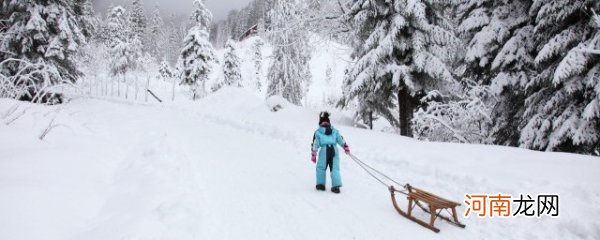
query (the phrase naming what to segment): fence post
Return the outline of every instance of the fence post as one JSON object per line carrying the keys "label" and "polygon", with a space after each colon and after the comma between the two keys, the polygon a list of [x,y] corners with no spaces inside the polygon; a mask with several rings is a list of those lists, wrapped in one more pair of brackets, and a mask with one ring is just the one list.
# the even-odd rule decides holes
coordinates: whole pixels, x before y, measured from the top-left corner
{"label": "fence post", "polygon": [[97,76],[98,75],[94,74],[94,78],[95,94],[97,96],[99,96],[98,79]]}
{"label": "fence post", "polygon": [[172,78],[174,77],[170,78],[172,79],[172,101],[176,100],[175,99],[175,90],[176,78]]}
{"label": "fence post", "polygon": [[129,83],[127,81],[126,75],[127,76],[125,73],[124,78],[124,82],[126,85],[126,89],[125,98],[128,99],[129,87]]}
{"label": "fence post", "polygon": [[117,82],[117,97],[120,97],[120,93],[122,92],[120,92],[121,86],[121,79],[117,78],[118,79]]}
{"label": "fence post", "polygon": [[146,80],[146,85],[145,90],[146,88],[145,95],[145,102],[148,102],[148,91],[147,91],[149,88],[149,79],[147,75]]}
{"label": "fence post", "polygon": [[137,102],[139,90],[138,77],[136,73],[135,80],[135,99]]}
{"label": "fence post", "polygon": [[111,97],[114,97],[115,96],[114,87],[114,82],[115,82],[114,78],[111,78]]}
{"label": "fence post", "polygon": [[103,80],[103,84],[102,82],[103,88],[103,95],[105,98],[108,94],[108,80],[109,82],[108,74]]}

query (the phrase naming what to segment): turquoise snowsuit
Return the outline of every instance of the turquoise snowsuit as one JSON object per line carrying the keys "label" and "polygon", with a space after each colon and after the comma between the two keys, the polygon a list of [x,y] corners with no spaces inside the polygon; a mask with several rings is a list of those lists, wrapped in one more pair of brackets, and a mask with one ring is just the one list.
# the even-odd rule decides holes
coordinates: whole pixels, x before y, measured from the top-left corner
{"label": "turquoise snowsuit", "polygon": [[[320,126],[315,132],[312,145],[312,151],[315,152],[319,151],[318,155],[318,159],[316,167],[316,178],[317,184],[326,185],[326,170],[329,165],[331,173],[332,187],[342,187],[342,182],[340,172],[340,165],[339,152],[336,144],[342,146],[346,143],[343,138],[336,129],[331,126],[331,135],[326,134],[327,127]],[[329,154],[329,162],[328,160],[328,156]]]}

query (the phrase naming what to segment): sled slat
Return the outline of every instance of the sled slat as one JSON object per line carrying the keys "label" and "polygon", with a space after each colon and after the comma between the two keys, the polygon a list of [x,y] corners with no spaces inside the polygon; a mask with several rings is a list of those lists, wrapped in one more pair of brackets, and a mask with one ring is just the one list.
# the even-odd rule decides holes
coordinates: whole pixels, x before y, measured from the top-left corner
{"label": "sled slat", "polygon": [[[402,192],[398,191],[392,186],[389,187],[393,204],[397,211],[403,216],[437,233],[440,231],[438,228],[434,227],[435,219],[440,218],[456,226],[464,228],[466,226],[459,222],[456,211],[456,207],[461,205],[460,203],[454,202],[417,188],[407,185],[407,192]],[[415,206],[417,206],[431,215],[428,223],[412,216],[412,212]],[[406,213],[399,206],[396,201],[395,195],[396,191],[407,195],[408,203],[408,208]],[[452,216],[443,216],[442,213],[445,209],[451,210]],[[422,204],[423,203],[427,204],[427,207]]]}

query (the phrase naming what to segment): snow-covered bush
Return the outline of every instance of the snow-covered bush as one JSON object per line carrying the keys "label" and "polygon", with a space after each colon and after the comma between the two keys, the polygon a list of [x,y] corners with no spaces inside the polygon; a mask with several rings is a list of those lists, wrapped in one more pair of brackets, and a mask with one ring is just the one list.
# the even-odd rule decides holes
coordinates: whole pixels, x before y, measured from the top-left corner
{"label": "snow-covered bush", "polygon": [[415,137],[422,140],[451,142],[474,143],[491,143],[488,136],[492,121],[490,117],[491,108],[491,104],[487,103],[492,95],[487,87],[476,84],[477,83],[467,81],[466,92],[463,96],[455,96],[445,97],[437,91],[432,91],[420,100],[424,106],[417,111],[412,121],[412,126]]}
{"label": "snow-covered bush", "polygon": [[280,96],[276,95],[272,96],[271,96],[266,99],[266,104],[272,112],[276,112],[288,106],[288,104],[291,104],[286,99]]}
{"label": "snow-covered bush", "polygon": [[[16,63],[21,67],[15,74],[7,75],[3,72],[0,72],[0,98],[15,98],[20,100],[29,101],[36,103],[55,104],[63,103],[63,95],[57,92],[56,87],[66,84],[71,84],[71,81],[64,81],[56,67],[41,60],[35,63],[31,63],[24,60],[11,58],[0,62],[0,69],[4,68],[7,64],[12,64]],[[58,78],[62,82],[55,82]]]}

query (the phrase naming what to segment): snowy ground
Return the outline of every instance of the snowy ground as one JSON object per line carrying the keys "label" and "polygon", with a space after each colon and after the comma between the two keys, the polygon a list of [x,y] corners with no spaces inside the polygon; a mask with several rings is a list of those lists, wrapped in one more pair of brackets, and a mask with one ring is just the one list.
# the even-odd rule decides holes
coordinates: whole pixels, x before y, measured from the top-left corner
{"label": "snowy ground", "polygon": [[[241,89],[226,88],[198,102],[134,104],[122,101],[78,98],[63,106],[44,107],[0,98],[0,239],[278,239],[396,239],[404,237],[415,239],[600,239],[600,161],[596,158],[572,154],[544,153],[506,147],[420,142],[400,136],[342,126],[348,121],[338,117],[334,120],[356,155],[398,179],[458,201],[464,200],[464,193],[560,193],[560,218],[528,218],[496,219],[461,218],[468,228],[461,229],[442,222],[436,223],[442,232],[436,234],[398,215],[391,204],[387,190],[372,179],[347,157],[343,156],[341,166],[344,186],[340,195],[314,191],[314,165],[310,161],[309,144],[317,123],[317,110],[288,106],[280,112],[270,112],[262,97]],[[39,136],[52,120],[55,126],[41,142]],[[17,110],[5,117],[16,104]]]}

